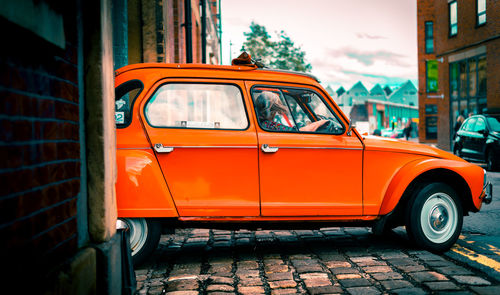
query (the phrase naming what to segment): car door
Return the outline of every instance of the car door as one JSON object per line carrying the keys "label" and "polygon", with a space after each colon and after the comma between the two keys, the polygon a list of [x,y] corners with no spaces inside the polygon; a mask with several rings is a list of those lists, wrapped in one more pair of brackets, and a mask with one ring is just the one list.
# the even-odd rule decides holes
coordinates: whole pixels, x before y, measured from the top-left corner
{"label": "car door", "polygon": [[258,216],[260,212],[259,208],[257,139],[254,125],[248,117],[245,107],[248,102],[242,90],[245,84],[238,81],[177,79],[169,79],[157,83],[148,99],[143,101],[141,108],[143,123],[180,216]]}
{"label": "car door", "polygon": [[[362,214],[362,143],[354,134],[346,135],[346,122],[337,114],[334,106],[327,101],[320,90],[312,87],[274,83],[262,85],[257,82],[247,82],[247,88],[251,94],[256,112],[257,130],[259,145],[259,172],[260,180],[261,212],[262,216],[345,216]],[[270,115],[262,108],[263,104],[260,95],[267,92],[274,93],[286,107],[288,111],[278,111],[271,122],[264,120],[262,114]],[[312,132],[299,130],[321,119],[329,119],[329,129]]]}
{"label": "car door", "polygon": [[471,133],[471,153],[474,158],[479,160],[483,160],[485,156],[484,151],[485,153],[486,142],[487,136],[486,132],[487,132],[486,122],[482,117],[478,117],[474,126],[474,128]]}
{"label": "car door", "polygon": [[464,156],[472,157],[474,156],[473,145],[473,132],[476,121],[476,118],[468,118],[464,123],[463,132],[460,134],[463,140],[463,144],[462,149],[461,151]]}

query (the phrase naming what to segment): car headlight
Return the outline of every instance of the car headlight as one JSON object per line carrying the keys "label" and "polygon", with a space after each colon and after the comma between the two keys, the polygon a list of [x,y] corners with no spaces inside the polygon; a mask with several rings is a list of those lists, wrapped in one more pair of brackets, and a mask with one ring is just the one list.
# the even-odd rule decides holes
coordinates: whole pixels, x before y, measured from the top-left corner
{"label": "car headlight", "polygon": [[483,169],[484,176],[483,181],[483,188],[486,183],[487,181],[487,173],[485,169]]}

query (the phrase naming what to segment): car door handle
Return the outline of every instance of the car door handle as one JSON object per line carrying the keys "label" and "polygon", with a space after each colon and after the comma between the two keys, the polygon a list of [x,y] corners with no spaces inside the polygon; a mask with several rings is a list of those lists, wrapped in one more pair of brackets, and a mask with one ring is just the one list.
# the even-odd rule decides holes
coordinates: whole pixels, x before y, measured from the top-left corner
{"label": "car door handle", "polygon": [[277,152],[279,148],[277,147],[271,147],[267,145],[269,144],[264,144],[261,146],[261,150],[266,153],[273,153]]}
{"label": "car door handle", "polygon": [[154,150],[158,153],[169,153],[173,151],[175,149],[172,147],[166,147],[162,145],[164,144],[158,143],[156,144],[154,144]]}

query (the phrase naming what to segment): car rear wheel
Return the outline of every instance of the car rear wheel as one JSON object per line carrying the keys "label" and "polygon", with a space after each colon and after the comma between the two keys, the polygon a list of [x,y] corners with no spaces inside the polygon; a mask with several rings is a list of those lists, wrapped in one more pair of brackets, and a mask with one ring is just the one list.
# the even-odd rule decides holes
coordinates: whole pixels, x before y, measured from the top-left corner
{"label": "car rear wheel", "polygon": [[131,251],[132,259],[134,265],[138,265],[144,261],[156,248],[158,245],[161,234],[161,223],[152,219],[140,218],[119,218],[118,221],[117,227],[124,227],[129,229],[129,243]]}
{"label": "car rear wheel", "polygon": [[450,187],[443,183],[433,183],[426,185],[413,196],[408,205],[406,227],[409,238],[418,245],[433,252],[442,252],[448,250],[457,240],[462,229],[463,217],[462,205],[455,191]]}

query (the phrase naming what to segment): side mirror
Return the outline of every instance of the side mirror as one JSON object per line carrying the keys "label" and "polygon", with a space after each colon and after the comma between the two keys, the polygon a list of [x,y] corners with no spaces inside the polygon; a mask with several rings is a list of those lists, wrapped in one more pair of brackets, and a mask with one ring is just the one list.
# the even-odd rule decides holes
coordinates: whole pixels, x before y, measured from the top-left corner
{"label": "side mirror", "polygon": [[478,133],[483,135],[486,136],[488,135],[488,131],[485,129],[481,129],[483,130],[479,130]]}
{"label": "side mirror", "polygon": [[351,136],[352,132],[352,130],[356,127],[352,120],[350,120],[347,132],[347,134],[346,132],[347,136]]}

